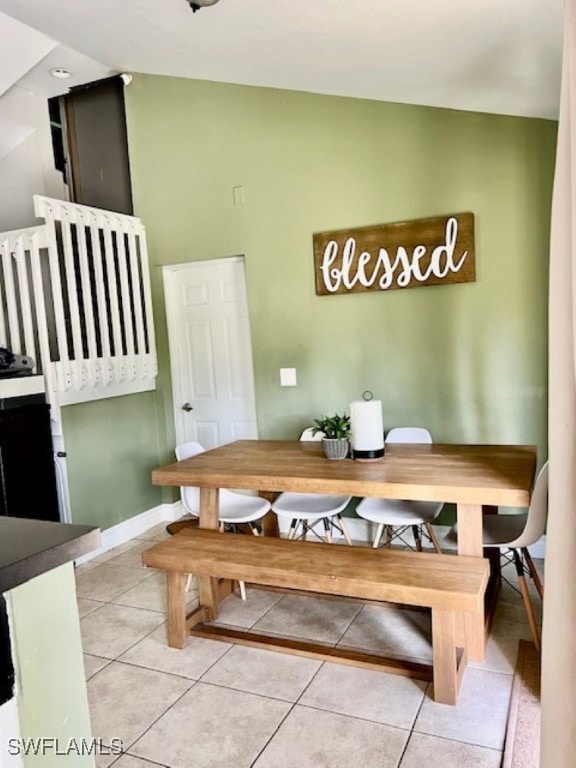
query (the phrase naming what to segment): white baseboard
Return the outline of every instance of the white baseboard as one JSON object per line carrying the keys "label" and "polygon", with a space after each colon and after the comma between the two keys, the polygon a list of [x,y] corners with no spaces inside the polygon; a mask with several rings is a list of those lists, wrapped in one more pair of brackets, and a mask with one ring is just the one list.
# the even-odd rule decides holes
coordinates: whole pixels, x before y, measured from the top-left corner
{"label": "white baseboard", "polygon": [[178,502],[162,504],[102,531],[101,546],[97,549],[80,557],[75,561],[77,565],[90,561],[95,557],[128,541],[141,535],[151,528],[164,522],[171,522],[184,515],[182,503]]}

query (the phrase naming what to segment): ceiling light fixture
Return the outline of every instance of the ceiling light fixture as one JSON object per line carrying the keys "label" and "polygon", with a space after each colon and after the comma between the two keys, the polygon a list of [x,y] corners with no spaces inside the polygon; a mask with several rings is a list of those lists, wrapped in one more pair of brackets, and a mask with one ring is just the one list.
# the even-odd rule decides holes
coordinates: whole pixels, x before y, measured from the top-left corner
{"label": "ceiling light fixture", "polygon": [[63,68],[54,68],[49,70],[50,75],[58,79],[67,79],[72,77],[72,73],[68,70]]}
{"label": "ceiling light fixture", "polygon": [[188,0],[191,9],[194,13],[199,10],[203,7],[213,6],[219,0]]}

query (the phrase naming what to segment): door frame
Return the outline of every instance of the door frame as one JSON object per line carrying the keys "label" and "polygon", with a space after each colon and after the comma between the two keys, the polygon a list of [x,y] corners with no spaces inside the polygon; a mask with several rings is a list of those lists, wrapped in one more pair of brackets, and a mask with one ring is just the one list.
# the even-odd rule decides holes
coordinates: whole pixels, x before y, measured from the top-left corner
{"label": "door frame", "polygon": [[[202,268],[224,263],[242,263],[244,267],[244,282],[247,289],[246,281],[245,258],[243,254],[234,256],[203,260],[185,262],[171,265],[163,265],[162,270],[164,289],[164,299],[167,328],[171,378],[171,392],[173,404],[173,415],[176,444],[183,442],[185,437],[179,412],[183,397],[180,376],[179,366],[171,350],[175,348],[175,342],[177,331],[176,320],[174,314],[175,300],[175,292],[177,288],[177,279],[178,273],[197,266]],[[252,334],[250,328],[250,342],[252,348]],[[254,379],[254,370],[252,374]]]}

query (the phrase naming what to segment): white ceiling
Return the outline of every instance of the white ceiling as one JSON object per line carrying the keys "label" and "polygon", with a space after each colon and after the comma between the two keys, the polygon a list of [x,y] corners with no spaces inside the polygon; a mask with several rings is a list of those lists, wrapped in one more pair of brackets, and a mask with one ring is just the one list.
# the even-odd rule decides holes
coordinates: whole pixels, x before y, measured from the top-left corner
{"label": "white ceiling", "polygon": [[[59,43],[18,85],[37,92],[65,92],[69,83],[54,85],[45,73],[52,66],[79,68],[72,84],[102,77],[113,72],[141,72],[267,86],[388,101],[557,119],[562,41],[562,0],[290,0],[224,0],[193,15],[186,0],[0,0],[0,11],[42,33],[37,44]],[[5,68],[6,52],[0,47],[0,71]]]}

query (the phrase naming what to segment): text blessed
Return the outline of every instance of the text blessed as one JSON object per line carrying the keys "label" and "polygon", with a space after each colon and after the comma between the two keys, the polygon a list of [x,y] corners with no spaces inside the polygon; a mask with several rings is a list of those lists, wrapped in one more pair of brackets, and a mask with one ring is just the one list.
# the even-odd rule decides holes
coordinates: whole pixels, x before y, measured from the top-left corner
{"label": "text blessed", "polygon": [[475,281],[474,214],[467,213],[422,220],[314,235],[314,244],[316,275],[316,292],[321,295],[393,289],[429,285],[470,282]]}

